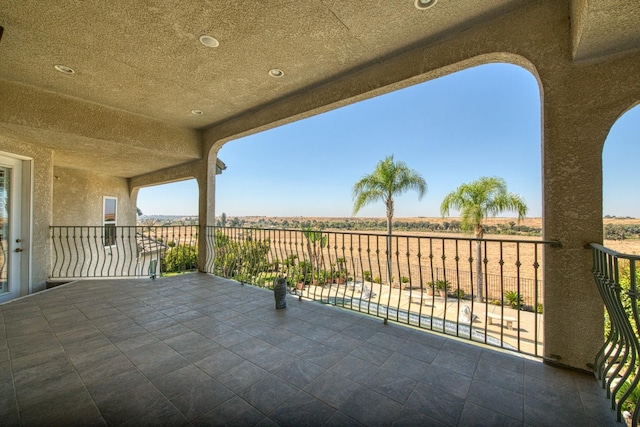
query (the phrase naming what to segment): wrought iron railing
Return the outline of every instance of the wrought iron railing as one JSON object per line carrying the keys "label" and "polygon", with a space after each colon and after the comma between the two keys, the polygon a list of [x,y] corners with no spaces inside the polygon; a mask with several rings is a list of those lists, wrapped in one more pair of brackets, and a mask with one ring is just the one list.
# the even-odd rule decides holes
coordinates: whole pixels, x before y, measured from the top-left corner
{"label": "wrought iron railing", "polygon": [[197,270],[198,226],[192,226],[59,226],[50,226],[52,266],[50,275],[51,279],[59,279],[109,277],[153,277],[163,274]]}
{"label": "wrought iron railing", "polygon": [[638,307],[639,291],[639,276],[640,256],[622,254],[597,244],[591,244],[593,255],[593,272],[597,286],[605,306],[605,343],[595,357],[594,369],[596,376],[601,382],[611,400],[612,409],[616,410],[618,421],[623,418],[630,419],[633,426],[637,426],[640,415],[640,411],[636,410],[640,401],[640,390],[638,386],[640,379],[638,372],[640,353],[638,326],[640,322]]}
{"label": "wrought iron railing", "polygon": [[303,230],[286,230],[228,227],[207,227],[207,248],[214,254],[207,259],[207,271],[220,276],[263,287],[271,287],[276,277],[286,277],[291,292],[300,297],[336,305],[399,322],[437,331],[536,356],[543,355],[543,322],[542,251],[545,245],[555,243],[541,240],[489,239],[373,234]]}

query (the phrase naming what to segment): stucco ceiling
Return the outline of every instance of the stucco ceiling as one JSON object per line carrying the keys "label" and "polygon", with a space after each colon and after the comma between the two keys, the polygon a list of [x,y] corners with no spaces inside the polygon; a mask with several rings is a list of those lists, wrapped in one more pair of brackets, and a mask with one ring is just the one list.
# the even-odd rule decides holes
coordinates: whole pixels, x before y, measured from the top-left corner
{"label": "stucco ceiling", "polygon": [[[5,27],[0,46],[0,134],[53,149],[56,165],[87,169],[129,177],[200,158],[202,151],[198,132],[304,91],[365,67],[378,65],[386,58],[420,44],[434,43],[528,5],[536,0],[439,0],[431,9],[417,10],[413,0],[378,0],[372,1],[336,0],[257,0],[252,2],[232,0],[181,0],[160,2],[156,0],[55,0],[7,0],[0,9],[0,26]],[[572,1],[574,58],[591,59],[640,47],[640,8],[638,0]],[[221,44],[215,48],[203,46],[198,39],[203,33],[215,37]],[[54,64],[71,67],[76,72],[68,76],[54,69]],[[274,78],[267,72],[275,67],[284,71],[284,77]],[[126,161],[116,159],[130,148]]]}

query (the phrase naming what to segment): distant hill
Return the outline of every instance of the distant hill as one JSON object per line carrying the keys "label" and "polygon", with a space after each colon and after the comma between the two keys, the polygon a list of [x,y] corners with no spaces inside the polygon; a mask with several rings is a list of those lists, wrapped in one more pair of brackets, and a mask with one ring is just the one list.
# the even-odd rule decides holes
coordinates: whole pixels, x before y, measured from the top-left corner
{"label": "distant hill", "polygon": [[140,225],[160,226],[177,225],[193,225],[198,224],[198,216],[170,215],[141,215],[137,217],[137,223]]}
{"label": "distant hill", "polygon": [[[233,217],[226,217],[225,225],[230,226],[265,228],[280,228],[296,229],[311,228],[323,230],[361,231],[386,231],[386,219],[379,217],[300,217],[239,216]],[[393,223],[396,232],[441,232],[460,233],[460,219],[455,217],[450,218],[434,217],[395,217]],[[485,232],[489,234],[527,236],[540,236],[542,231],[542,218],[538,217],[526,218],[519,222],[514,217],[496,217],[485,220]],[[604,239],[621,240],[640,237],[640,219],[628,217],[604,216]],[[198,225],[198,216],[166,215],[140,215],[137,224],[151,226],[188,225]],[[218,216],[216,220],[216,225],[222,225],[222,217]]]}
{"label": "distant hill", "polygon": [[[264,228],[285,228],[294,229],[311,228],[323,230],[364,231],[377,231],[386,230],[386,218],[348,217],[278,217],[256,216],[243,216],[239,217],[226,217],[226,226],[234,226]],[[394,231],[403,232],[442,232],[461,233],[459,218],[424,217],[398,217],[393,220]],[[528,218],[518,223],[516,218],[491,218],[486,221],[486,230],[488,234],[500,234],[534,236],[541,236],[541,218]],[[217,217],[216,224],[222,225],[221,217]]]}

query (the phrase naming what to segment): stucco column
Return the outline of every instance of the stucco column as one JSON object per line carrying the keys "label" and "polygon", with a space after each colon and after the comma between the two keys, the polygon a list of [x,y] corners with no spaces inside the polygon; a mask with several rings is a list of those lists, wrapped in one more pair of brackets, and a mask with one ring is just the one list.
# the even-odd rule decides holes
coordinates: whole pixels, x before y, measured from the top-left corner
{"label": "stucco column", "polygon": [[213,272],[213,241],[207,233],[207,227],[215,225],[215,184],[216,170],[217,150],[209,150],[206,160],[206,171],[198,175],[199,199],[199,228],[198,251],[198,270],[205,272]]}
{"label": "stucco column", "polygon": [[601,63],[598,69],[587,65],[581,66],[568,63],[540,75],[543,91],[543,218],[545,239],[560,241],[562,248],[547,247],[544,256],[544,310],[545,356],[561,364],[587,370],[603,342],[603,303],[597,289],[591,272],[592,264],[591,251],[584,247],[590,243],[602,241],[603,232],[602,183],[602,148],[607,135],[615,120],[624,109],[625,100],[615,99],[618,88]]}

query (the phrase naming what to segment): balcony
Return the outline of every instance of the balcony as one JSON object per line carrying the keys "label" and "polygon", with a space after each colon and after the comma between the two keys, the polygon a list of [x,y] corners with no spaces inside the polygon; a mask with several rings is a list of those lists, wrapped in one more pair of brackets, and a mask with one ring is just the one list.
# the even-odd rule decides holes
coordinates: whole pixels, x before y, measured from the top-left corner
{"label": "balcony", "polygon": [[[272,287],[275,277],[286,277],[290,292],[302,299],[318,301],[417,327],[431,330],[538,357],[543,356],[544,334],[544,313],[541,258],[544,246],[556,244],[536,239],[481,239],[431,236],[395,235],[309,230],[285,230],[231,227],[206,227],[207,272],[262,287]],[[95,227],[51,227],[52,257],[51,278],[59,280],[101,277],[154,277],[159,274],[195,270],[197,266],[198,226],[179,226]]]}
{"label": "balcony", "polygon": [[458,339],[347,310],[289,295],[286,310],[275,310],[273,292],[204,273],[193,273],[153,280],[129,278],[93,280],[85,279],[0,305],[0,415],[4,425],[80,424],[135,425],[409,425],[618,425],[600,386],[592,375],[554,368],[537,360],[483,345],[463,343]]}
{"label": "balcony", "polygon": [[[586,407],[578,419],[621,420],[625,409],[634,400],[613,387],[626,382],[635,390],[635,358],[630,363],[624,358],[633,353],[625,348],[622,358],[631,369],[618,370],[619,348],[628,346],[627,341],[605,345],[607,366],[595,368],[600,387],[609,393],[599,391],[592,376],[557,370],[541,363],[544,352],[544,288],[542,284],[542,252],[557,243],[535,239],[476,239],[441,236],[394,235],[336,232],[313,230],[287,230],[229,227],[206,227],[203,240],[199,238],[199,226],[77,227],[51,227],[52,281],[105,278],[110,287],[121,284],[150,292],[144,299],[145,309],[154,312],[150,320],[170,321],[169,327],[200,318],[198,325],[183,324],[175,335],[187,333],[197,342],[208,340],[203,351],[220,351],[253,370],[273,370],[246,356],[240,342],[250,337],[258,338],[259,347],[248,350],[251,354],[264,351],[264,342],[277,347],[276,356],[285,366],[302,357],[305,363],[288,366],[279,378],[287,380],[291,374],[314,380],[304,369],[320,367],[342,376],[406,406],[420,381],[445,392],[447,398],[465,399],[517,422],[525,421],[526,375],[542,380],[566,378],[586,384],[589,396],[580,396],[582,404],[592,397],[601,419]],[[258,310],[269,319],[275,315],[272,287],[279,276],[286,281],[290,312],[268,328],[262,319],[238,318],[238,314]],[[265,338],[266,330],[279,326],[303,338],[295,341],[317,346],[316,353],[301,355],[312,348],[281,348],[279,339],[273,342]],[[499,403],[507,390],[522,395],[511,409],[467,396],[472,390]],[[162,277],[163,286],[173,287],[194,306],[171,301],[170,290],[153,295],[154,283],[146,279]],[[430,398],[412,409],[426,408],[423,414],[446,424],[458,423],[431,413],[442,405]],[[353,321],[374,325],[363,337],[344,332]],[[197,302],[179,287],[201,282],[195,291],[211,299]],[[199,264],[216,276],[194,275],[167,277],[195,270]],[[211,320],[207,316],[226,325],[213,336],[207,333]],[[340,410],[340,402],[311,393],[335,410]],[[396,372],[400,378],[383,377],[376,383],[370,374]],[[136,331],[155,335],[132,316]],[[167,300],[159,309],[145,302],[160,297]],[[241,339],[219,342],[216,335],[228,333]],[[131,348],[146,347],[148,341],[132,339]],[[415,359],[421,362],[418,374],[400,364],[415,365]],[[325,364],[322,352],[341,352]],[[289,327],[285,319],[294,316],[303,321]],[[465,344],[460,339],[481,344],[480,348]],[[345,366],[334,369],[333,365],[343,358]],[[596,282],[601,275],[594,257]],[[157,345],[162,337],[144,338]],[[574,384],[560,386],[568,394]],[[306,392],[306,388],[294,380],[293,385]],[[155,366],[153,359],[138,362]],[[207,253],[198,260],[198,248]],[[534,392],[534,400],[547,401]],[[114,313],[127,315],[117,306]],[[255,300],[260,302],[247,308],[246,304]],[[604,357],[594,355],[597,365]],[[100,285],[100,281],[90,281],[92,287]],[[163,375],[153,372],[147,379]],[[586,390],[577,385],[578,395]],[[440,332],[433,336],[423,330]],[[229,311],[217,312],[221,305]],[[482,383],[471,388],[475,379]],[[92,309],[86,315],[93,321]],[[434,364],[447,369],[429,368]],[[491,346],[505,352],[490,351]],[[334,320],[343,315],[349,320]],[[364,423],[378,423],[373,418]],[[323,327],[321,336],[314,336]]]}

